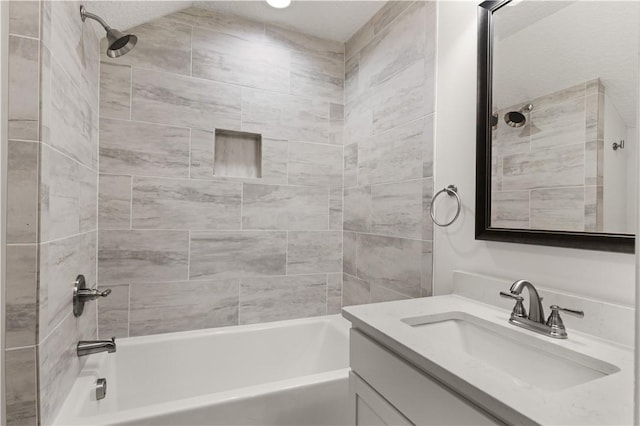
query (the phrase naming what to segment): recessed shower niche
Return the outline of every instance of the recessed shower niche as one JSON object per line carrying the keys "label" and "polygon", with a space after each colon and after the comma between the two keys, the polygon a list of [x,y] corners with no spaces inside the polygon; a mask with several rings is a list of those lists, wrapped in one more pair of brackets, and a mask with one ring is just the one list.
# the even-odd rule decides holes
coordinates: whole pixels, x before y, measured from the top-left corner
{"label": "recessed shower niche", "polygon": [[214,175],[218,177],[261,178],[262,151],[262,136],[259,134],[221,129],[215,129],[214,154]]}

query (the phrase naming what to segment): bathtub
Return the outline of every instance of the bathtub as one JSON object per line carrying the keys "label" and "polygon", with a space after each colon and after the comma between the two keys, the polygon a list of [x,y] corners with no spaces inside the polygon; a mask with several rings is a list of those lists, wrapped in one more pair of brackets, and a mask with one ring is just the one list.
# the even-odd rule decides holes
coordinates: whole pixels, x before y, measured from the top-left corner
{"label": "bathtub", "polygon": [[[348,329],[351,324],[338,315],[323,317],[130,338],[117,340],[117,353],[88,355],[86,364],[74,384],[55,421],[57,425],[327,425],[343,425],[348,423]],[[98,378],[107,378],[107,396],[100,401],[96,400],[95,384]]]}

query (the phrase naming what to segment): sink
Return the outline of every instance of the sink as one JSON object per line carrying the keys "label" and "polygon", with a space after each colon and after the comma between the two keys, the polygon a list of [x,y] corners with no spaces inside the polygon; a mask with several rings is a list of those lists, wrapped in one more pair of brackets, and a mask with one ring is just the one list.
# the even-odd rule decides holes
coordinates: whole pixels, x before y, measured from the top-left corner
{"label": "sink", "polygon": [[531,386],[550,391],[558,391],[589,382],[621,371],[618,367],[603,361],[566,348],[558,344],[535,338],[521,331],[493,323],[463,312],[448,312],[440,314],[405,318],[400,320],[413,328],[420,338],[438,345],[445,345],[453,353],[477,360],[485,367],[509,375],[517,384]]}

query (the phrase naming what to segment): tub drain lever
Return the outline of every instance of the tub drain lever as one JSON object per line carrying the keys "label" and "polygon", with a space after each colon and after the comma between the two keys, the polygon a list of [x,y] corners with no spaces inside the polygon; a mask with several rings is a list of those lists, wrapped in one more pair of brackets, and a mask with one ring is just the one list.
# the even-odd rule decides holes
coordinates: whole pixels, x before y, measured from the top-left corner
{"label": "tub drain lever", "polygon": [[107,289],[103,291],[100,291],[96,289],[88,289],[86,286],[86,281],[84,275],[78,275],[74,284],[73,295],[73,308],[74,316],[79,317],[83,312],[85,303],[96,299],[100,297],[106,297],[111,293],[111,289]]}

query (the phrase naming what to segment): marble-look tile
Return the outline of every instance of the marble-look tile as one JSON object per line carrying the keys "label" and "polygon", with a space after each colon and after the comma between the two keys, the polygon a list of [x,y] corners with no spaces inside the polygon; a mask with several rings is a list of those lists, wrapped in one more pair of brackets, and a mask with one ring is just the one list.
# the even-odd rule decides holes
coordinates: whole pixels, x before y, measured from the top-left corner
{"label": "marble-look tile", "polygon": [[387,237],[363,234],[357,234],[357,276],[371,284],[382,286],[411,297],[419,297],[421,292],[421,279],[422,245],[421,241],[411,240],[401,238]]}
{"label": "marble-look tile", "polygon": [[342,103],[344,98],[344,61],[342,58],[338,59],[333,59],[304,52],[291,52],[291,71],[290,94],[295,95],[325,99],[332,102],[338,103]]}
{"label": "marble-look tile", "polygon": [[372,39],[374,35],[373,28],[373,20],[371,19],[361,27],[352,35],[350,39],[346,41],[345,46],[345,58],[347,61],[355,57]]}
{"label": "marble-look tile", "polygon": [[586,96],[588,96],[598,94],[603,94],[605,93],[605,89],[601,82],[599,78],[595,78],[597,79],[590,80],[585,83],[585,90]]}
{"label": "marble-look tile", "polygon": [[5,421],[7,426],[15,426],[38,425],[37,410],[38,405],[37,390],[37,370],[36,347],[28,347],[13,350],[8,350],[4,352],[5,376],[5,394],[6,402]]}
{"label": "marble-look tile", "polygon": [[329,109],[326,101],[252,89],[242,89],[242,130],[248,132],[259,133],[268,138],[324,143],[328,143],[329,137],[328,115]]}
{"label": "marble-look tile", "polygon": [[359,76],[359,64],[360,56],[361,55],[357,54],[345,62],[345,90],[344,94],[345,104],[353,102],[358,96],[362,94],[365,90],[360,91]]}
{"label": "marble-look tile", "polygon": [[348,231],[365,232],[370,232],[371,228],[371,211],[372,207],[371,186],[359,187],[345,188],[344,193],[344,230]]}
{"label": "marble-look tile", "polygon": [[342,271],[342,231],[290,231],[288,235],[287,258],[287,274],[295,274],[331,273]]}
{"label": "marble-look tile", "polygon": [[557,106],[558,104],[579,98],[583,98],[586,94],[586,88],[587,84],[583,83],[580,83],[573,86],[547,94],[531,100],[531,103],[534,104],[534,108],[539,109],[546,109],[553,106]]}
{"label": "marble-look tile", "polygon": [[239,321],[241,325],[289,319],[302,318],[326,314],[327,300],[327,277],[324,273],[317,275],[303,275],[283,277],[243,278],[240,284],[240,296]]}
{"label": "marble-look tile", "polygon": [[287,184],[289,143],[285,140],[262,138],[262,173],[261,180],[263,183],[278,184]]}
{"label": "marble-look tile", "polygon": [[504,228],[529,229],[529,202],[530,204],[529,190],[518,191],[492,192],[491,209],[491,227]]}
{"label": "marble-look tile", "polygon": [[162,281],[173,281],[186,279],[188,274],[188,259],[189,233],[185,231],[119,231],[109,230],[99,232],[98,267],[99,282],[101,286],[111,283]]}
{"label": "marble-look tile", "polygon": [[328,229],[329,219],[329,189],[322,187],[305,187],[274,185],[244,184],[243,191],[242,229],[272,229],[309,230]]}
{"label": "marble-look tile", "polygon": [[243,86],[285,93],[289,93],[291,59],[289,50],[245,40],[240,37],[196,27],[193,33],[193,76]]}
{"label": "marble-look tile", "polygon": [[559,186],[572,186],[583,185],[585,172],[584,159],[584,142],[579,144],[521,154],[517,154],[504,157],[503,162],[503,172],[502,183],[504,191]]}
{"label": "marble-look tile", "polygon": [[215,134],[214,151],[214,177],[247,178],[255,179],[261,176],[261,136],[256,134],[237,132],[231,132],[224,130],[216,130]]}
{"label": "marble-look tile", "polygon": [[343,187],[338,187],[330,189],[329,214],[329,230],[343,230]]}
{"label": "marble-look tile", "polygon": [[39,38],[40,12],[40,1],[14,1],[9,3],[9,34],[18,35],[35,38]]}
{"label": "marble-look tile", "polygon": [[603,186],[585,186],[585,197],[584,220],[585,221],[584,230],[588,232],[603,232],[604,224],[604,219],[603,215],[604,211],[604,190]]}
{"label": "marble-look tile", "polygon": [[585,143],[585,155],[584,159],[585,163],[585,185],[597,185],[602,186],[604,183],[604,140],[597,140],[595,141],[589,141]]}
{"label": "marble-look tile", "polygon": [[348,274],[343,274],[343,278],[342,305],[343,307],[370,303],[370,285],[365,281]]}
{"label": "marble-look tile", "polygon": [[37,309],[37,248],[35,244],[28,245],[6,245],[6,278],[5,301],[5,348],[11,348],[36,345]]}
{"label": "marble-look tile", "polygon": [[[218,281],[190,281],[170,283],[132,284],[131,288],[130,335],[135,336],[184,331],[234,325],[238,324],[239,279],[230,279]],[[148,297],[151,292],[153,298]]]}
{"label": "marble-look tile", "polygon": [[[129,305],[130,287],[128,283],[123,285],[109,285],[108,288],[112,290],[111,294],[107,297],[98,300],[98,339],[110,339],[111,337],[122,338],[129,337]],[[99,289],[103,291],[107,288],[103,287]],[[155,293],[151,289],[151,293]]]}
{"label": "marble-look tile", "polygon": [[545,109],[541,109],[535,108],[531,113],[531,120],[540,131],[532,133],[531,138],[531,147],[532,151],[555,147],[577,144],[585,140],[585,98],[578,98],[569,101],[552,105]]}
{"label": "marble-look tile", "polygon": [[99,178],[98,222],[100,230],[115,229],[129,229],[131,225],[131,203],[132,181],[131,176],[111,175],[107,175],[101,174]]}
{"label": "marble-look tile", "polygon": [[400,237],[420,239],[422,235],[423,209],[423,180],[412,180],[402,182],[371,186],[372,201],[371,226],[372,233]]}
{"label": "marble-look tile", "polygon": [[435,119],[435,115],[431,115],[425,118],[423,139],[422,140],[422,153],[423,173],[423,177],[432,177],[434,174],[434,164],[435,160],[434,156],[435,134],[434,123]]}
{"label": "marble-look tile", "polygon": [[371,285],[370,291],[371,293],[370,299],[370,303],[376,303],[392,301],[408,299],[410,298],[406,296],[384,287],[376,285]]}
{"label": "marble-look tile", "polygon": [[426,137],[427,120],[421,119],[376,136],[367,144],[358,144],[359,180],[362,173],[366,174],[371,183],[383,183],[422,178],[423,172],[423,162],[422,158],[423,142]]}
{"label": "marble-look tile", "polygon": [[331,103],[329,106],[329,143],[332,144],[342,146],[344,143],[344,105],[340,104]]}
{"label": "marble-look tile", "polygon": [[8,71],[9,76],[8,93],[8,135],[9,139],[31,140],[38,141],[39,113],[39,41],[33,39],[14,36],[9,36],[9,48]]}
{"label": "marble-look tile", "polygon": [[267,24],[265,27],[265,37],[267,42],[271,44],[291,49],[297,51],[307,52],[337,60],[344,61],[344,43],[328,40],[305,34],[289,29]]}
{"label": "marble-look tile", "polygon": [[77,177],[79,188],[79,232],[84,232],[97,230],[97,218],[98,196],[98,174],[96,171],[80,166],[78,170],[79,172]]}
{"label": "marble-look tile", "polygon": [[419,60],[409,67],[393,76],[373,89],[372,100],[373,131],[378,134],[424,116],[433,111],[427,111],[425,93],[425,60]]}
{"label": "marble-look tile", "polygon": [[[378,86],[392,77],[397,75],[419,63],[424,63],[426,34],[425,23],[425,2],[415,2],[407,6],[408,10],[396,19],[392,25],[388,25],[383,29],[379,25],[373,40],[360,52],[360,83],[367,87]],[[380,23],[384,24],[386,19],[381,17]],[[393,12],[392,8],[388,11]]]}
{"label": "marble-look tile", "polygon": [[274,231],[270,232],[258,231],[220,231],[216,232],[192,232],[190,248],[190,279],[216,279],[276,275],[284,275],[286,270],[286,255],[287,241],[286,232]]}
{"label": "marble-look tile", "polygon": [[507,125],[504,120],[504,115],[511,111],[520,109],[522,105],[518,105],[498,111],[498,123],[497,128],[494,132],[495,136],[492,147],[492,153],[498,154],[503,156],[521,153],[528,153],[531,149],[531,134],[532,128],[531,123],[533,120],[529,118],[529,123],[520,128],[514,128]]}
{"label": "marble-look tile", "polygon": [[345,188],[357,186],[358,184],[358,143],[353,143],[344,147],[344,186]]}
{"label": "marble-look tile", "polygon": [[579,187],[531,190],[530,211],[530,223],[531,229],[561,230],[568,231],[584,231],[585,194],[584,187]]}
{"label": "marble-look tile", "polygon": [[433,241],[422,241],[421,284],[421,297],[428,297],[433,295]]}
{"label": "marble-look tile", "polygon": [[129,119],[131,113],[130,109],[131,103],[131,75],[132,71],[130,66],[115,63],[101,62],[100,71],[100,118]]}
{"label": "marble-look tile", "polygon": [[6,237],[7,243],[28,243],[37,241],[38,188],[38,143],[10,141],[7,146],[7,200]]}
{"label": "marble-look tile", "polygon": [[[411,2],[407,1],[389,1],[377,12],[371,20],[373,27],[373,33],[377,34],[391,23],[411,5]],[[416,14],[420,10],[415,10],[411,12]]]}
{"label": "marble-look tile", "polygon": [[167,179],[134,177],[132,192],[132,228],[140,229],[240,229],[240,222],[242,184],[236,183],[213,182],[181,179]]}
{"label": "marble-look tile", "polygon": [[215,133],[211,131],[198,130],[192,129],[190,137],[190,178],[208,179],[213,177],[214,159],[214,147]]}
{"label": "marble-look tile", "polygon": [[[138,42],[133,50],[124,56],[112,59],[104,56],[102,60],[109,62],[184,75],[191,75],[191,44],[192,30],[190,26],[178,23],[174,20],[162,18],[155,19],[126,31],[135,34],[138,38]],[[107,40],[103,38],[101,44],[101,51],[105,51],[107,47]]]}
{"label": "marble-look tile", "polygon": [[373,134],[373,121],[372,108],[371,91],[367,91],[356,96],[352,100],[348,100],[345,106],[345,125],[344,132],[345,144],[367,141]]}
{"label": "marble-look tile", "polygon": [[342,289],[343,273],[333,273],[327,275],[327,315],[340,314],[342,306]]}
{"label": "marble-look tile", "polygon": [[190,25],[229,34],[245,40],[258,41],[263,41],[265,32],[263,23],[247,19],[242,17],[194,7],[189,8],[168,16],[171,19]]}
{"label": "marble-look tile", "polygon": [[343,231],[343,271],[348,274],[355,276],[356,274],[356,259],[357,253],[356,234],[355,232]]}
{"label": "marble-look tile", "polygon": [[240,130],[241,111],[240,98],[241,88],[221,83],[171,74],[133,68],[132,100],[132,119],[149,122],[207,130],[222,128],[233,130]]}
{"label": "marble-look tile", "polygon": [[109,119],[101,119],[100,124],[100,171],[104,173],[116,174],[157,176],[168,177],[189,177],[189,129]]}
{"label": "marble-look tile", "polygon": [[434,193],[433,182],[433,178],[427,178],[422,180],[422,240],[433,240],[433,229],[434,225],[432,220],[430,216],[430,211]]}
{"label": "marble-look tile", "polygon": [[585,139],[587,140],[604,139],[604,94],[599,93],[596,95],[588,96],[585,98],[586,134]]}
{"label": "marble-look tile", "polygon": [[288,183],[292,185],[331,186],[343,186],[343,147],[322,144],[302,143],[292,143],[289,147]]}
{"label": "marble-look tile", "polygon": [[50,119],[42,123],[48,130],[49,137],[42,140],[48,144],[68,156],[93,169],[97,169],[98,135],[98,105],[92,105],[87,99],[87,95],[82,93],[75,83],[71,80],[58,62],[54,59],[51,64],[52,76],[50,100],[43,98],[43,102],[50,102]]}

